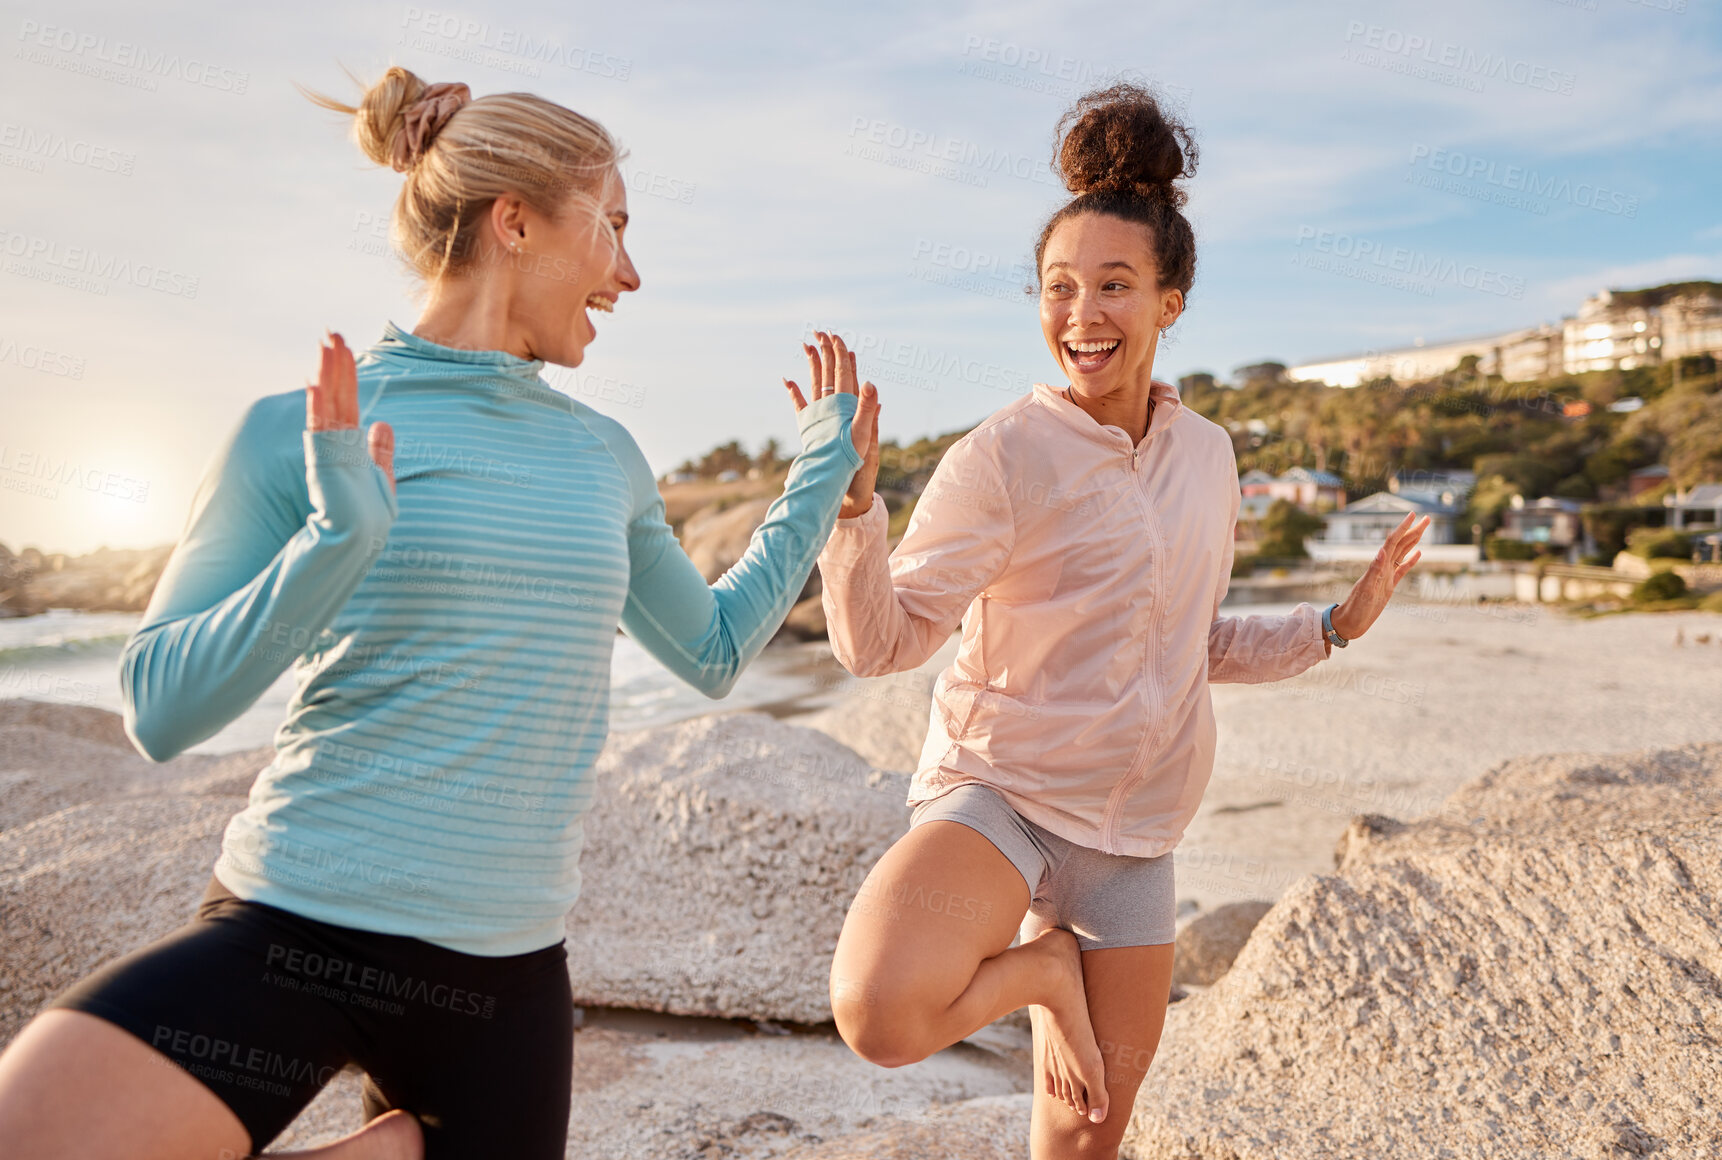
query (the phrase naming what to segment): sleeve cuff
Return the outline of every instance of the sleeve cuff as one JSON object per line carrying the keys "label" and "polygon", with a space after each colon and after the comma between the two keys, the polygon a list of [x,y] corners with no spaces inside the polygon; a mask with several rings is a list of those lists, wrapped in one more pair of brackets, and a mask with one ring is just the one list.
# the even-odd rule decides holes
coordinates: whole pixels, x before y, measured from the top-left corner
{"label": "sleeve cuff", "polygon": [[858,396],[842,392],[836,392],[812,402],[796,414],[804,452],[815,450],[834,440],[839,441],[841,454],[852,469],[860,467],[864,459],[855,449],[851,431],[851,424],[859,403]]}
{"label": "sleeve cuff", "polygon": [[1310,636],[1314,639],[1311,647],[1315,660],[1323,660],[1329,657],[1329,647],[1322,624],[1322,610],[1314,605],[1305,603],[1308,609],[1307,618],[1311,625]]}

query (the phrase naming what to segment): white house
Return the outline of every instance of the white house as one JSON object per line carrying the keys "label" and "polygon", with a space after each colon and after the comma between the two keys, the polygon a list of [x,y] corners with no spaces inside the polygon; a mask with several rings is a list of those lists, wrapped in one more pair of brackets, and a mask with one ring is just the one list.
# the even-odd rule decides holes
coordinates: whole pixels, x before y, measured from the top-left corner
{"label": "white house", "polygon": [[1678,529],[1704,526],[1713,527],[1722,527],[1722,483],[1712,482],[1701,484],[1687,491],[1679,493],[1668,501],[1671,511],[1671,526]]}
{"label": "white house", "polygon": [[1462,503],[1444,503],[1438,498],[1420,493],[1402,493],[1378,492],[1362,498],[1326,515],[1323,542],[1332,545],[1380,545],[1408,512],[1420,517],[1430,515],[1431,521],[1420,542],[1429,545],[1454,544],[1454,522],[1462,513]]}

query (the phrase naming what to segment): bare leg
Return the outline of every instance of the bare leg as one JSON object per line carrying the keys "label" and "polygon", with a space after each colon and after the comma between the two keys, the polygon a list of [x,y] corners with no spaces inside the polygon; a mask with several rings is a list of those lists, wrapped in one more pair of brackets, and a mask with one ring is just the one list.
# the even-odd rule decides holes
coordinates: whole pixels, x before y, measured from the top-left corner
{"label": "bare leg", "polygon": [[1104,1092],[1102,1060],[1089,1021],[1077,941],[1067,930],[1048,930],[1015,948],[1009,946],[1030,902],[1030,892],[1014,865],[978,831],[956,822],[941,819],[912,828],[874,867],[846,918],[833,961],[830,993],[839,1033],[858,1055],[891,1068],[919,1061],[1026,1004],[1042,1007],[1066,1047],[1070,1067],[1090,1091]]}
{"label": "bare leg", "polygon": [[[118,1027],[84,1012],[52,1008],[32,1019],[0,1056],[0,1135],[7,1160],[86,1160],[91,1157],[123,1157],[127,1160],[238,1160],[251,1154],[249,1136],[241,1122],[215,1094],[160,1052]],[[308,1152],[283,1154],[327,1160],[417,1160],[423,1154],[418,1122],[405,1113],[390,1113],[337,1143]]]}
{"label": "bare leg", "polygon": [[1066,1100],[1053,1093],[1061,1063],[1050,1058],[1042,1013],[1031,1012],[1035,1030],[1035,1090],[1031,1131],[1032,1160],[1114,1160],[1130,1118],[1136,1096],[1159,1044],[1169,998],[1174,944],[1148,946],[1087,951],[1081,954],[1090,1019],[1105,1063],[1105,1084],[1111,1111],[1098,1125],[1071,1109]]}

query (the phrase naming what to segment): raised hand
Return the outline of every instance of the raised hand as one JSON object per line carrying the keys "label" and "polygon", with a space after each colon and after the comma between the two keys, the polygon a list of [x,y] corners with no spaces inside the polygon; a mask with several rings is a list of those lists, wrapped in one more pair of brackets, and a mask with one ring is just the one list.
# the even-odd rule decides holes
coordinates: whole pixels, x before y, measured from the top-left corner
{"label": "raised hand", "polygon": [[[329,333],[329,344],[320,344],[321,362],[317,383],[306,386],[307,429],[312,431],[353,429],[358,426],[359,413],[355,361],[341,335]],[[368,453],[388,478],[391,490],[395,487],[393,469],[394,437],[391,425],[378,421],[370,426],[367,436]]]}
{"label": "raised hand", "polygon": [[[855,356],[838,336],[816,331],[817,346],[803,343],[809,362],[813,395],[815,400],[839,392],[858,395],[858,404],[851,426],[852,443],[864,462],[856,470],[842,503],[838,518],[849,518],[864,513],[871,505],[879,464],[878,420],[880,408],[876,387],[870,382],[858,385]],[[809,405],[795,381],[784,379],[797,412]]]}
{"label": "raised hand", "polygon": [[1339,635],[1350,640],[1362,635],[1375,621],[1388,602],[1400,580],[1410,571],[1422,554],[1420,550],[1412,551],[1432,518],[1427,516],[1413,526],[1413,513],[1408,512],[1398,526],[1391,532],[1364,574],[1332,614],[1332,624]]}

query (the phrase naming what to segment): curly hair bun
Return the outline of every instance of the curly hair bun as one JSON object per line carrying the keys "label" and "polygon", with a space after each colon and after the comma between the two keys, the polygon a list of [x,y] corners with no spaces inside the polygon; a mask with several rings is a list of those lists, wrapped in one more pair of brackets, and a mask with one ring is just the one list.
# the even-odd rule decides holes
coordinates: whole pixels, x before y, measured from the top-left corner
{"label": "curly hair bun", "polygon": [[1174,207],[1183,206],[1187,196],[1174,182],[1194,175],[1199,155],[1189,128],[1166,113],[1160,101],[1147,88],[1123,83],[1082,96],[1060,120],[1055,133],[1055,168],[1069,192],[1077,196],[1090,193],[1120,193],[1164,200]]}

